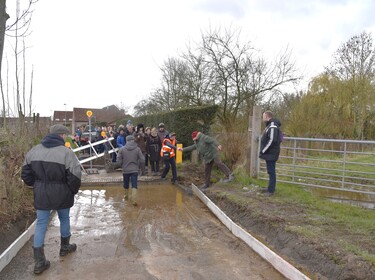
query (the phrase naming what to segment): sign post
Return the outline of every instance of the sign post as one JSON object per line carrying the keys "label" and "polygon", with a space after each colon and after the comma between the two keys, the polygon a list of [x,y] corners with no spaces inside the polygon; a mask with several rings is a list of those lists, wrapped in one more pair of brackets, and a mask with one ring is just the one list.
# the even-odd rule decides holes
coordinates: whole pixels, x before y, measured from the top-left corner
{"label": "sign post", "polygon": [[[176,164],[182,163],[182,152],[178,150],[176,152]],[[179,148],[183,148],[183,145],[181,144],[177,144],[178,149]]]}
{"label": "sign post", "polygon": [[[90,150],[89,148],[90,152],[89,154],[91,159],[92,154],[91,141],[92,140],[91,137],[91,120],[92,112],[93,111],[89,110],[86,112],[86,116],[87,114],[89,125],[88,123],[89,127],[89,136]],[[90,161],[90,168],[92,171],[92,161]]]}

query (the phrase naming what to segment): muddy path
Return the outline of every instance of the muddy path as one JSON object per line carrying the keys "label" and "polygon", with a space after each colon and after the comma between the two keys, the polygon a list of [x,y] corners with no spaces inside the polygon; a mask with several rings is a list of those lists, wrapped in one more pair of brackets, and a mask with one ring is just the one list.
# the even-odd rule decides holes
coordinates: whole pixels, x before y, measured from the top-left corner
{"label": "muddy path", "polygon": [[10,264],[0,274],[0,279],[196,279],[285,279],[281,275],[262,259],[245,244],[230,233],[195,196],[186,194],[182,189],[167,183],[144,183],[139,186],[138,197],[139,206],[135,207],[123,199],[123,188],[117,184],[104,187],[88,187],[82,188],[76,198],[76,204],[71,210],[71,222],[72,240],[78,247],[76,252],[63,258],[58,256],[60,242],[58,220],[55,215],[51,222],[46,237],[45,248],[46,256],[51,262],[51,267],[40,276],[34,277],[33,272],[32,244],[30,240]]}

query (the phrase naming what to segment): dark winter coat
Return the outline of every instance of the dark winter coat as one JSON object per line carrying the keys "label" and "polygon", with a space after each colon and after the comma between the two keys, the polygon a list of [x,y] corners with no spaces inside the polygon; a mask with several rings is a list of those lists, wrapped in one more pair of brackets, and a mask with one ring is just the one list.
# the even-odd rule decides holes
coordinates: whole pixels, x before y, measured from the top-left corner
{"label": "dark winter coat", "polygon": [[139,132],[139,133],[134,134],[135,140],[138,146],[145,155],[146,151],[146,136],[143,132]]}
{"label": "dark winter coat", "polygon": [[144,163],[145,162],[145,158],[137,144],[134,140],[130,141],[127,141],[124,147],[120,148],[118,152],[117,159],[117,163],[121,164],[122,169],[124,174],[137,173],[138,173],[139,168],[140,164]]}
{"label": "dark winter coat", "polygon": [[157,135],[155,136],[150,135],[147,140],[147,152],[149,155],[150,162],[151,161],[159,161],[160,159],[161,142],[159,137]]}
{"label": "dark winter coat", "polygon": [[199,133],[198,137],[197,138],[196,143],[190,146],[183,148],[183,152],[188,152],[197,149],[199,155],[203,160],[204,164],[210,163],[216,157],[219,155],[218,149],[219,143],[213,138],[202,133]]}
{"label": "dark winter coat", "polygon": [[78,191],[81,185],[81,171],[79,162],[72,151],[65,147],[65,143],[63,138],[56,134],[49,134],[42,140],[41,144],[35,146],[27,153],[23,163],[21,177],[26,184],[33,187],[34,199],[34,208],[41,210],[53,210],[69,208],[73,206],[74,202],[74,196]]}
{"label": "dark winter coat", "polygon": [[261,138],[260,149],[259,157],[267,161],[277,161],[279,157],[280,151],[280,146],[279,133],[281,125],[280,121],[276,119],[272,119],[268,121],[267,120],[265,130],[264,130]]}

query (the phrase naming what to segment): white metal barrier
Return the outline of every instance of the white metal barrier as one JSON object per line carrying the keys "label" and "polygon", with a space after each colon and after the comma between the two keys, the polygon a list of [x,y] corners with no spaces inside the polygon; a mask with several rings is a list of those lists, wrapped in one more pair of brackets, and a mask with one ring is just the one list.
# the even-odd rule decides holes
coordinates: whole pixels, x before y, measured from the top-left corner
{"label": "white metal barrier", "polygon": [[[95,159],[102,157],[106,154],[106,152],[98,153],[94,147],[101,144],[108,144],[112,148],[104,151],[108,151],[108,154],[117,153],[119,149],[120,148],[116,148],[112,145],[111,141],[114,140],[114,137],[110,137],[99,141],[93,142],[88,141],[88,144],[71,150],[75,153],[76,157],[80,164],[83,171],[87,174],[86,170],[83,166],[84,163],[90,162],[90,163]],[[76,154],[76,152],[79,152],[85,150],[89,148],[90,152],[90,153],[89,157],[83,159],[79,159],[79,158]]]}

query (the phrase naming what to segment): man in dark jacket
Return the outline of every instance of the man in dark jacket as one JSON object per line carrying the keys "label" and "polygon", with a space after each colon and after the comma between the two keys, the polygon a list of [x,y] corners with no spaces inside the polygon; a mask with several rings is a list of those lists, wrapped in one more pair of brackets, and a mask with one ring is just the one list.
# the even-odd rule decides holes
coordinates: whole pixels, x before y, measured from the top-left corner
{"label": "man in dark jacket", "polygon": [[264,188],[260,190],[266,195],[270,196],[274,194],[276,186],[276,161],[278,160],[280,152],[280,145],[279,134],[280,130],[281,122],[273,117],[273,113],[270,111],[265,111],[263,114],[263,120],[266,124],[266,127],[263,133],[261,138],[259,158],[260,158],[266,161],[267,171],[269,175],[269,179],[268,188]]}
{"label": "man in dark jacket", "polygon": [[123,174],[123,185],[125,190],[125,194],[124,199],[127,200],[129,195],[129,184],[131,180],[132,186],[132,191],[131,195],[132,199],[132,203],[135,207],[137,204],[137,197],[138,175],[139,165],[144,164],[145,160],[144,156],[142,152],[138,146],[133,135],[128,135],[126,138],[126,142],[125,146],[121,148],[118,152],[117,159],[117,164],[122,166]]}
{"label": "man in dark jacket", "polygon": [[192,138],[195,144],[184,148],[177,149],[184,152],[192,151],[196,149],[202,158],[205,165],[205,183],[202,187],[203,190],[208,188],[210,185],[210,181],[213,164],[216,164],[219,168],[227,177],[221,182],[227,183],[233,180],[234,177],[229,168],[222,162],[220,158],[219,151],[221,151],[222,147],[215,139],[198,131],[194,131],[192,134]]}
{"label": "man in dark jacket", "polygon": [[81,171],[79,163],[72,150],[66,148],[64,140],[70,129],[62,125],[58,124],[52,126],[48,135],[43,138],[41,143],[32,148],[27,154],[23,163],[21,177],[26,184],[33,187],[34,199],[34,205],[37,217],[33,245],[35,263],[34,270],[34,274],[39,274],[50,267],[50,262],[45,258],[43,245],[51,211],[52,210],[57,210],[60,226],[61,241],[60,256],[64,256],[76,250],[76,244],[70,244],[70,209],[74,203],[74,196],[78,191],[81,185]]}

